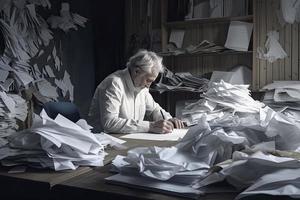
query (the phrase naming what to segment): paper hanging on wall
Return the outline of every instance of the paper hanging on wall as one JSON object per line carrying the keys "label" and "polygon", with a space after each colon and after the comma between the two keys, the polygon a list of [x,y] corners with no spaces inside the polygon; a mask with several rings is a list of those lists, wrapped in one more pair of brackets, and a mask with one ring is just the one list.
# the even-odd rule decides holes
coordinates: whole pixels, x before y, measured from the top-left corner
{"label": "paper hanging on wall", "polygon": [[286,57],[287,57],[287,55],[283,48],[281,46],[279,42],[279,33],[276,31],[271,31],[267,33],[268,38],[265,44],[265,47],[267,50],[266,54],[261,46],[257,48],[258,56],[259,59],[267,60],[271,63],[275,62],[278,59],[282,59]]}
{"label": "paper hanging on wall", "polygon": [[280,4],[281,8],[282,16],[285,22],[291,24],[293,24],[297,17],[297,20],[299,20],[300,10],[300,0],[281,0]]}
{"label": "paper hanging on wall", "polygon": [[170,43],[171,43],[175,44],[177,48],[181,48],[182,46],[185,32],[184,30],[176,29],[177,30],[172,30],[170,35],[169,42]]}
{"label": "paper hanging on wall", "polygon": [[250,41],[253,27],[253,25],[254,24],[245,22],[237,21],[231,21],[229,28],[225,45],[224,45],[226,48],[238,51],[248,51]]}

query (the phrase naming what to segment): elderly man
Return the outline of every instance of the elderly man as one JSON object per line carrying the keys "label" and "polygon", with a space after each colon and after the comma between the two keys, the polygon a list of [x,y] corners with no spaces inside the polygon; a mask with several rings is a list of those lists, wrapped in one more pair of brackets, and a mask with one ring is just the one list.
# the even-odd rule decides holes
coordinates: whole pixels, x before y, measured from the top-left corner
{"label": "elderly man", "polygon": [[[175,128],[183,128],[183,122],[178,119],[174,118],[157,104],[149,92],[149,88],[152,83],[158,76],[159,72],[163,71],[162,58],[157,55],[153,52],[145,50],[141,50],[131,57],[127,63],[127,67],[123,70],[119,70],[111,74],[107,77],[98,85],[91,103],[89,115],[91,126],[92,124],[96,131],[101,131],[117,133],[151,132],[158,133],[169,133]],[[145,116],[146,116],[153,121],[144,121]]]}

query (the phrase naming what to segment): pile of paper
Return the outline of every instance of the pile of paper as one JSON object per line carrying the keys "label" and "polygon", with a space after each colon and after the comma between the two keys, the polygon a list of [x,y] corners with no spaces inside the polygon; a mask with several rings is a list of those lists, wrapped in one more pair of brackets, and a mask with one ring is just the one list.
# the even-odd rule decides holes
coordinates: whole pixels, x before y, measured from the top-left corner
{"label": "pile of paper", "polygon": [[212,42],[210,42],[207,40],[203,40],[203,41],[196,45],[189,45],[186,49],[187,53],[193,54],[196,53],[208,53],[221,52],[225,50],[226,48],[222,46],[219,46]]}
{"label": "pile of paper", "polygon": [[204,98],[210,101],[226,107],[232,108],[235,112],[257,113],[264,104],[258,101],[255,101],[250,95],[250,90],[248,89],[249,85],[232,85],[221,80],[219,83],[212,83],[212,86],[203,95]]}
{"label": "pile of paper", "polygon": [[162,73],[159,82],[155,84],[153,84],[153,89],[160,92],[161,93],[167,91],[184,91],[201,92],[206,91],[208,83],[208,80],[205,78],[198,77],[191,74],[187,72],[183,73],[173,73],[165,67],[164,72],[165,73]]}
{"label": "pile of paper", "polygon": [[275,81],[272,83],[267,85],[262,88],[262,91],[265,91],[265,94],[263,100],[264,103],[269,106],[275,110],[281,111],[284,114],[290,118],[297,120],[300,120],[300,81]]}
{"label": "pile of paper", "polygon": [[167,51],[165,52],[159,52],[158,54],[163,56],[174,55],[188,54],[205,53],[213,53],[226,51],[226,48],[222,46],[217,45],[214,43],[207,40],[204,40],[199,43],[195,45],[190,45],[184,48],[180,47],[182,46],[183,37],[182,39],[177,39],[180,41],[169,41],[172,42],[168,44],[167,47]]}
{"label": "pile of paper", "polygon": [[[246,86],[232,85],[220,82],[215,84],[214,88],[205,93],[205,99],[199,104],[208,112],[216,108],[216,104],[227,107],[230,111],[223,111],[225,115],[209,120],[205,114],[199,119],[196,126],[191,127],[185,136],[176,146],[163,148],[154,147],[134,149],[128,152],[127,156],[118,156],[113,162],[114,168],[122,174],[107,178],[110,182],[118,184],[128,184],[136,188],[137,186],[134,182],[135,176],[140,187],[168,192],[175,195],[180,195],[172,190],[172,184],[194,198],[198,195],[209,191],[207,187],[214,183],[226,180],[237,191],[243,192],[236,199],[255,194],[286,195],[293,197],[299,197],[300,189],[298,170],[300,163],[300,121],[279,111],[277,112],[261,103],[254,100],[250,97]],[[157,186],[162,182],[169,184],[158,189]],[[148,183],[141,184],[143,177]],[[151,178],[155,180],[151,184]],[[211,99],[213,103],[208,103]]]}
{"label": "pile of paper", "polygon": [[24,122],[27,116],[27,104],[25,100],[21,97],[19,95],[11,94],[7,94],[4,92],[0,92],[0,147],[5,145],[6,143],[7,145],[7,137],[13,133],[18,130],[17,120]]}
{"label": "pile of paper", "polygon": [[[48,23],[52,26],[57,25],[55,28],[59,28],[66,31],[74,27],[77,31],[77,26],[84,27],[87,19],[75,13],[70,13],[70,7],[68,3],[62,3],[60,13],[58,19],[50,17],[47,22],[39,13],[37,8],[41,6],[46,9],[51,9],[51,4],[49,0],[39,0],[31,1],[20,0],[16,1],[2,1],[0,9],[3,15],[0,21],[0,29],[5,45],[4,51],[0,58],[0,91],[11,92],[13,91],[19,93],[25,89],[29,89],[34,90],[34,94],[41,104],[47,101],[56,101],[60,99],[73,101],[74,97],[74,88],[71,81],[71,78],[67,71],[60,73],[61,69],[62,64],[61,60],[57,54],[55,43],[49,43],[53,38],[53,32],[48,28]],[[46,56],[47,58],[45,65],[39,65],[35,63],[41,56]],[[43,47],[53,48],[53,52],[45,51]],[[53,45],[53,47],[48,46],[49,44]],[[65,76],[59,77],[60,74]],[[50,55],[42,55],[47,53]]]}
{"label": "pile of paper", "polygon": [[286,102],[290,104],[295,103],[295,109],[299,106],[300,100],[300,81],[275,81],[271,84],[269,84],[263,87],[262,90],[266,92],[265,96],[263,101],[271,105],[283,107],[284,107]]}
{"label": "pile of paper", "polygon": [[73,29],[78,30],[77,25],[84,27],[87,20],[86,18],[79,15],[75,13],[71,13],[70,11],[70,7],[69,3],[62,3],[60,12],[60,16],[50,16],[47,21],[51,24],[51,28],[59,28],[66,32],[70,30],[71,29]]}
{"label": "pile of paper", "polygon": [[54,120],[48,117],[44,110],[40,113],[40,117],[35,118],[32,128],[17,132],[9,136],[8,139],[9,143],[0,148],[0,154],[1,164],[5,166],[24,165],[41,168],[49,168],[57,170],[75,169],[79,166],[102,166],[105,155],[104,147],[108,145],[115,146],[116,144],[112,137],[104,134],[94,134],[88,129],[92,128],[88,126],[85,121],[81,119],[76,124],[59,114]]}
{"label": "pile of paper", "polygon": [[200,119],[205,115],[207,122],[216,119],[225,119],[235,114],[239,115],[239,113],[258,113],[264,105],[263,103],[256,101],[251,98],[249,88],[248,90],[249,85],[232,85],[221,80],[220,82],[212,82],[209,87],[207,91],[201,95],[203,98],[194,103],[191,103],[185,106],[181,111],[179,115],[181,116],[183,121],[187,122],[188,126],[189,125],[197,124]]}

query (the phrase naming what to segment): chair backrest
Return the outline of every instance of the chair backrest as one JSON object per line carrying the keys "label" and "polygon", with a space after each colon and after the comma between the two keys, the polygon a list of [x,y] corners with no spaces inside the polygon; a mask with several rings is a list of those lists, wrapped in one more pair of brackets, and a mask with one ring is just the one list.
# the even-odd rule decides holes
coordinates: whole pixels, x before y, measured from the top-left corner
{"label": "chair backrest", "polygon": [[78,109],[76,105],[70,102],[46,102],[43,107],[46,112],[50,118],[51,117],[53,120],[59,114],[63,115],[65,117],[74,122],[77,122],[80,118],[80,114]]}

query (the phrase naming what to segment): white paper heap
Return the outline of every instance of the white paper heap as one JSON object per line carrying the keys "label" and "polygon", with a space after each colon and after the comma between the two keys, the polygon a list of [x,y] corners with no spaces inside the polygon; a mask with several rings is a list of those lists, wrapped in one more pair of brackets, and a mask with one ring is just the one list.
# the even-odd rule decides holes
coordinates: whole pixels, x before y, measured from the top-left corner
{"label": "white paper heap", "polygon": [[[102,166],[104,158],[107,154],[104,150],[105,146],[109,145],[116,146],[117,142],[110,137],[104,134],[93,134],[82,120],[77,124],[71,121],[59,114],[54,120],[49,117],[43,109],[39,117],[36,116],[33,126],[29,129],[14,133],[8,138],[9,143],[1,148],[0,149],[0,157],[2,164],[11,164],[16,165],[24,163],[34,167],[48,167],[56,170],[75,169],[79,166]],[[79,126],[84,124],[84,127]]]}
{"label": "white paper heap", "polygon": [[[134,187],[139,185],[127,182],[129,176],[133,180],[141,181],[145,177],[146,185],[142,184],[145,188],[180,195],[164,186],[164,182],[169,186],[180,187],[185,191],[192,191],[187,189],[191,187],[197,192],[208,191],[204,189],[214,183],[224,181],[235,187],[238,191],[245,190],[238,198],[258,194],[285,195],[297,198],[300,193],[299,179],[297,175],[300,164],[300,120],[280,111],[276,112],[263,104],[248,97],[247,87],[231,86],[221,87],[227,84],[218,86],[206,94],[205,99],[201,101],[200,106],[208,113],[215,109],[217,103],[232,110],[223,110],[223,116],[208,120],[207,115],[203,114],[196,126],[191,127],[187,133],[175,147],[159,147],[137,148],[128,152],[127,156],[117,156],[113,162],[114,168],[122,175],[111,177],[107,180],[116,184],[127,183]],[[285,86],[295,88],[296,84],[283,84],[275,83],[266,88]],[[232,106],[241,99],[249,104],[240,103],[241,108]],[[214,100],[214,104],[210,104],[207,96]],[[161,190],[156,187],[162,183]],[[245,111],[250,109],[252,112]]]}
{"label": "white paper heap", "polygon": [[51,24],[51,28],[59,28],[66,32],[70,30],[71,29],[73,29],[78,30],[77,25],[84,27],[86,25],[84,25],[87,21],[87,19],[75,13],[71,13],[70,11],[70,7],[69,3],[62,3],[61,5],[60,16],[50,16],[47,21]]}
{"label": "white paper heap", "polygon": [[16,94],[9,94],[0,91],[0,147],[5,145],[7,143],[7,139],[6,138],[18,130],[17,119],[24,122],[27,116],[27,104],[25,100],[20,96]]}
{"label": "white paper heap", "polygon": [[232,85],[221,80],[219,83],[212,83],[211,87],[203,95],[205,99],[223,106],[224,107],[230,108],[237,112],[256,113],[265,105],[259,101],[255,101],[250,95],[250,90],[248,89],[249,85]]}

